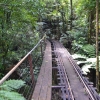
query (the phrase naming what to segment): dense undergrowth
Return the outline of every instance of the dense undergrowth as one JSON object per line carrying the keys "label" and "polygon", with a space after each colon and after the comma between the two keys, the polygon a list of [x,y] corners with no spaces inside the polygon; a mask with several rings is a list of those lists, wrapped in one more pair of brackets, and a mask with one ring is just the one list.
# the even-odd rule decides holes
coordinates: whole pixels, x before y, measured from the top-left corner
{"label": "dense undergrowth", "polygon": [[[77,62],[84,71],[86,75],[87,70],[88,72],[90,67],[95,69],[96,64],[95,61],[96,61],[95,54],[96,45],[95,44],[95,32],[96,34],[95,27],[95,8],[96,2],[92,0],[40,0],[22,0],[18,1],[14,0],[1,0],[0,3],[0,79],[24,56],[28,51],[32,49],[44,34],[45,32],[46,34],[48,39],[54,39],[58,40],[63,43],[66,48],[70,48],[68,50],[72,52],[70,53],[75,55],[73,57],[79,62]],[[40,51],[36,50],[38,51],[35,51],[33,60],[35,61],[36,60],[36,56],[40,55]],[[38,70],[40,65],[36,64],[37,60],[34,64],[36,65],[36,69],[34,71],[36,74],[36,79],[37,77]],[[6,90],[2,90],[0,87],[0,92],[5,93]],[[21,95],[12,92],[12,94],[14,94],[18,96],[20,96]],[[10,92],[12,91],[8,91],[8,93]],[[9,99],[7,100],[11,100],[13,99]],[[4,98],[6,97],[1,97]]]}

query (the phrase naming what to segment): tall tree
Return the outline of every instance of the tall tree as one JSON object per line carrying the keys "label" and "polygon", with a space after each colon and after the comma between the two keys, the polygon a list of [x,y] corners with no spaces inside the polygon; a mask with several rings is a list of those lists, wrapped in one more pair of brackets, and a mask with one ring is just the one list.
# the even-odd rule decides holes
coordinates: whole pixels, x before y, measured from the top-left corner
{"label": "tall tree", "polygon": [[[13,61],[20,59],[21,58],[16,56],[19,55],[16,53],[20,53],[20,56],[24,56],[22,55],[26,54],[26,49],[33,47],[33,45],[36,43],[34,42],[39,40],[37,38],[33,39],[31,39],[38,36],[37,34],[36,36],[34,29],[35,31],[36,21],[37,23],[39,13],[38,13],[41,8],[41,12],[42,11],[44,7],[40,6],[40,3],[43,5],[42,2],[39,1],[41,0],[35,0],[35,4],[32,0],[29,1],[25,0],[15,1],[17,0],[0,0],[0,72],[5,70],[9,65],[10,67],[12,62],[13,65]],[[29,40],[27,43],[26,39],[30,39]],[[30,47],[29,45],[30,43]],[[10,61],[11,63],[9,63]],[[21,50],[22,49],[24,50]]]}
{"label": "tall tree", "polygon": [[73,14],[72,2],[72,0],[70,0],[70,5],[71,9],[70,7],[71,11],[71,15],[70,26],[70,30],[72,30],[72,26]]}
{"label": "tall tree", "polygon": [[98,93],[99,91],[99,56],[98,47],[99,49],[98,45],[98,41],[99,27],[99,0],[96,0],[96,61],[97,59],[96,64],[96,85]]}

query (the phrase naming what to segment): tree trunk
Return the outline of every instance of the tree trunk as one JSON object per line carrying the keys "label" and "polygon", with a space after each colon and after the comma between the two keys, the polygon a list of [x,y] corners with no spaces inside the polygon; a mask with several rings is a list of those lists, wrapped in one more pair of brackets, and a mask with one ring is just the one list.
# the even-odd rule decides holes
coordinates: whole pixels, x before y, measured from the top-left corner
{"label": "tree trunk", "polygon": [[94,26],[93,22],[94,18],[94,13],[95,13],[93,9],[89,14],[89,19],[88,17],[89,23],[89,30],[88,39],[88,43],[91,44],[94,31]]}
{"label": "tree trunk", "polygon": [[96,61],[97,59],[96,64],[96,85],[98,93],[99,91],[99,54],[98,47],[99,49],[98,44],[98,40],[99,26],[99,11],[98,13],[99,9],[98,11],[99,7],[99,0],[96,0]]}
{"label": "tree trunk", "polygon": [[72,0],[70,0],[70,4],[71,8],[70,7],[71,11],[71,15],[70,24],[70,30],[72,30],[72,25],[73,13],[72,2]]}
{"label": "tree trunk", "polygon": [[88,37],[88,42],[90,45],[91,41],[91,31],[92,33],[91,28],[92,21],[91,18],[91,14],[89,14],[88,20],[89,24],[89,28]]}

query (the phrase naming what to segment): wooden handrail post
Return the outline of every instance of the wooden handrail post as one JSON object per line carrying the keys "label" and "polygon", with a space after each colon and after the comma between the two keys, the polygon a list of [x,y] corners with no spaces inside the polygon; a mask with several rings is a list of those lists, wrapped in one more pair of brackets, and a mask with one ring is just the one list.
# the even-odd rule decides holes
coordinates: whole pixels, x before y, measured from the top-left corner
{"label": "wooden handrail post", "polygon": [[43,53],[46,43],[46,35],[45,33],[43,41],[42,40],[40,44],[41,52],[41,56],[43,60],[43,56],[44,52]]}
{"label": "wooden handrail post", "polygon": [[32,61],[32,55],[30,54],[29,53],[28,60],[30,67],[30,72],[31,76],[32,84],[34,83],[34,73]]}
{"label": "wooden handrail post", "polygon": [[42,46],[43,46],[41,41],[40,46],[41,52],[41,56],[43,59],[43,50]]}
{"label": "wooden handrail post", "polygon": [[46,35],[45,33],[44,42],[46,46]]}

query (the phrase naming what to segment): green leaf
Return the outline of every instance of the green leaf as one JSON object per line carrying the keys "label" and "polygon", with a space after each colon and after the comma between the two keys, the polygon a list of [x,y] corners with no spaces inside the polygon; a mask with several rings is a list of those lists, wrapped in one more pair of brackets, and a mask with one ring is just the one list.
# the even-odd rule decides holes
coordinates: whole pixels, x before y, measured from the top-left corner
{"label": "green leaf", "polygon": [[25,82],[21,80],[9,80],[5,82],[4,83],[4,84],[0,86],[1,89],[4,90],[10,91],[19,89],[20,88],[25,85]]}
{"label": "green leaf", "polygon": [[3,90],[0,90],[0,100],[26,100],[22,95],[16,92],[12,92]]}

